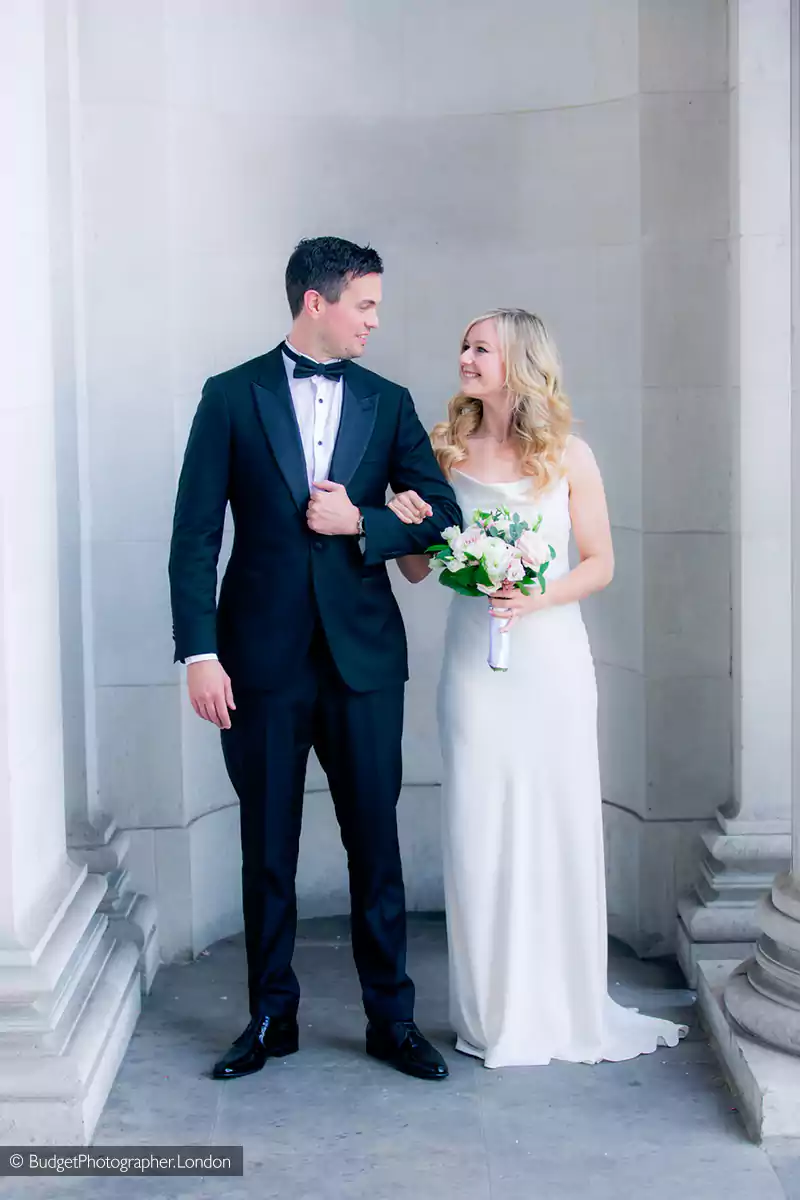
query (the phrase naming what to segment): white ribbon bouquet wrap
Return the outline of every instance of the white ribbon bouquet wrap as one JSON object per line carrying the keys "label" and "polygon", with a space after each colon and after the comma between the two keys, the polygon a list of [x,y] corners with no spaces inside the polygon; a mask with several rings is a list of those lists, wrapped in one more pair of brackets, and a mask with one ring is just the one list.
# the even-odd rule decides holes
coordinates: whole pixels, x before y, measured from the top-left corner
{"label": "white ribbon bouquet wrap", "polygon": [[[540,531],[542,515],[531,525],[505,508],[488,511],[476,510],[468,527],[462,531],[458,526],[449,527],[442,532],[443,543],[429,547],[427,552],[431,557],[431,569],[438,572],[441,583],[461,595],[472,597],[490,596],[508,582],[528,596],[532,588],[546,592],[545,573],[556,552]],[[504,631],[507,619],[489,615],[489,645],[488,664],[495,672],[508,670],[510,658],[510,638]]]}

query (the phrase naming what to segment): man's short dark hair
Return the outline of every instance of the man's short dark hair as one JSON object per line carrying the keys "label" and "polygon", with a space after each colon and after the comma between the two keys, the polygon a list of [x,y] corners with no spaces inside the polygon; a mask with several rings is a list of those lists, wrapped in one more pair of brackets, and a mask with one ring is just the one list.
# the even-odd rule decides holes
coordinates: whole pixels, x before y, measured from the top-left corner
{"label": "man's short dark hair", "polygon": [[302,311],[305,293],[309,290],[317,291],[330,303],[337,303],[350,280],[370,274],[383,274],[383,265],[380,255],[369,246],[361,247],[347,240],[336,237],[318,237],[299,241],[288,262],[285,277],[287,298],[293,319]]}

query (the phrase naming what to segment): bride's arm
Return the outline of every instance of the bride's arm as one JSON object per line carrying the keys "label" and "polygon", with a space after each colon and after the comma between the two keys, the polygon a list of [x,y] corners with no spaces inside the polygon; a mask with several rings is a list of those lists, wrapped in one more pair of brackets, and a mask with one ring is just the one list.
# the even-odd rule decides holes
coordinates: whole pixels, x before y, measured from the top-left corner
{"label": "bride's arm", "polygon": [[427,555],[409,555],[397,559],[396,561],[401,572],[406,579],[413,584],[418,583],[425,579],[430,573],[429,561]]}
{"label": "bride's arm", "polygon": [[508,619],[504,630],[509,631],[517,621],[528,614],[561,605],[577,602],[606,587],[613,579],[614,557],[605,494],[598,466],[588,445],[574,436],[567,446],[566,467],[570,492],[569,503],[573,533],[581,562],[564,576],[547,582],[545,593],[531,591],[526,597],[519,589],[507,585],[505,591],[492,594],[490,612]]}
{"label": "bride's arm", "polygon": [[[426,517],[432,516],[433,510],[413,489],[394,496],[387,505],[404,524],[421,524]],[[413,584],[421,582],[430,574],[429,561],[426,555],[415,554],[398,557],[396,561],[403,576]]]}
{"label": "bride's arm", "polygon": [[612,580],[614,572],[614,555],[605,493],[598,465],[589,446],[581,438],[571,437],[567,451],[566,464],[570,493],[569,504],[573,535],[580,558],[579,564],[566,575],[549,583],[543,598],[551,606],[579,601],[608,586]]}

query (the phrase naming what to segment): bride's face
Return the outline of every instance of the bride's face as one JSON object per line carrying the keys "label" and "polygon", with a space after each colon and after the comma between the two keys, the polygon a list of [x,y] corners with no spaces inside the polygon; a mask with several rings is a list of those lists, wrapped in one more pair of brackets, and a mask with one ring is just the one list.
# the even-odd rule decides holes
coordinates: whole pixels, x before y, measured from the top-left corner
{"label": "bride's face", "polygon": [[496,398],[501,399],[505,394],[505,367],[499,350],[497,334],[494,321],[488,320],[474,324],[468,331],[463,344],[460,360],[460,374],[463,393],[468,397],[483,400]]}

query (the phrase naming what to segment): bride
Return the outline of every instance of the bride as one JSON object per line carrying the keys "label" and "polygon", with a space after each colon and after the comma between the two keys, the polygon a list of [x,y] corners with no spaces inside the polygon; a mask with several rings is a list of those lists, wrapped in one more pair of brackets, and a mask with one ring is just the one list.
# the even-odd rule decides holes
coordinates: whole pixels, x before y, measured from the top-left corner
{"label": "bride", "polygon": [[[491,613],[507,621],[511,663],[506,673],[492,672],[486,661],[489,622],[484,602],[455,594],[449,612],[439,702],[443,762],[444,875],[448,934],[451,1018],[458,1050],[481,1058],[487,1067],[628,1059],[677,1042],[687,1029],[616,1005],[607,993],[607,937],[602,817],[596,729],[597,697],[593,662],[578,602],[611,583],[614,553],[602,480],[590,447],[570,432],[571,414],[555,346],[539,317],[522,310],[505,308],[474,320],[465,333],[460,358],[461,389],[431,436],[438,461],[453,485],[467,524],[474,510],[507,507],[532,524],[542,514],[541,532],[556,551],[543,595],[505,588],[488,599]],[[423,497],[409,491],[395,496],[388,506],[406,523],[420,522],[430,511]],[[427,558],[416,555],[399,561],[406,579],[417,583],[429,573]],[[567,562],[570,531],[580,560],[572,570]]]}

